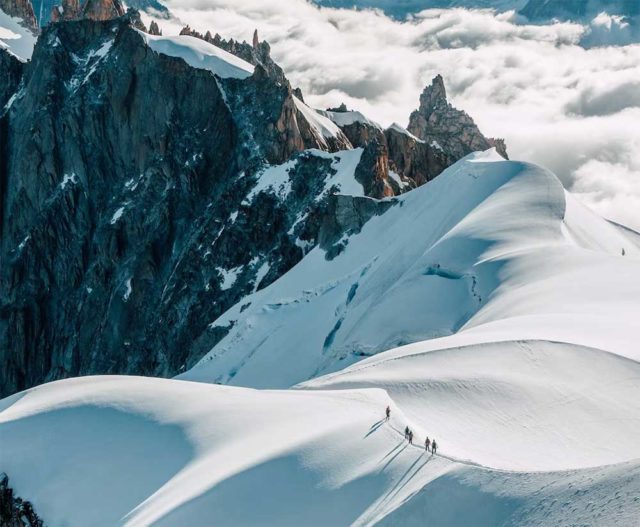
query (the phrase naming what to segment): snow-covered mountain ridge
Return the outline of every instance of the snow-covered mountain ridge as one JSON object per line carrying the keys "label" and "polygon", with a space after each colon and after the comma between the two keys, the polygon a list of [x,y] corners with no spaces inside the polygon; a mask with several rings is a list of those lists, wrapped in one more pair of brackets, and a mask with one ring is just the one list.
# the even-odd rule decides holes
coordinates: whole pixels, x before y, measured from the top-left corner
{"label": "snow-covered mountain ridge", "polygon": [[[600,348],[636,360],[634,334],[627,329],[639,312],[635,299],[640,291],[630,284],[637,269],[638,240],[579,205],[550,172],[524,163],[508,162],[488,151],[459,162],[430,184],[398,198],[398,204],[366,224],[359,235],[341,239],[342,252],[329,261],[322,249],[313,250],[283,278],[229,310],[215,324],[233,329],[185,378],[249,386],[286,387],[398,345],[446,335],[489,332],[491,340],[546,339]],[[287,368],[264,369],[275,359],[288,362]],[[515,336],[506,329],[515,321],[524,333]],[[597,317],[588,329],[582,329],[585,319]]]}
{"label": "snow-covered mountain ridge", "polygon": [[[124,17],[103,21],[86,19],[61,21],[46,26],[26,61],[0,49],[0,144],[0,179],[3,191],[0,255],[0,308],[5,322],[0,331],[0,357],[7,366],[0,371],[0,393],[7,395],[46,381],[84,374],[139,374],[173,376],[191,367],[225,335],[226,329],[210,325],[229,308],[282,275],[318,244],[331,251],[344,232],[355,232],[389,204],[365,199],[393,197],[431,180],[466,153],[491,145],[466,114],[452,108],[442,90],[437,90],[439,112],[452,124],[461,121],[465,135],[450,148],[435,141],[450,130],[440,126],[427,142],[396,127],[384,131],[366,119],[341,122],[341,112],[323,113],[309,107],[270,56],[270,46],[257,38],[252,44],[192,33],[186,28],[177,36],[150,35],[134,11]],[[416,115],[427,115],[422,103]]]}
{"label": "snow-covered mountain ridge", "polygon": [[[640,381],[637,321],[640,314],[640,234],[602,219],[581,205],[546,168],[507,159],[503,141],[485,138],[468,115],[450,106],[441,76],[425,89],[408,125],[383,128],[359,112],[343,106],[325,111],[313,110],[270,57],[267,42],[234,42],[185,28],[180,36],[150,35],[134,11],[119,20],[63,20],[46,27],[26,62],[0,49],[0,185],[0,389],[9,396],[0,401],[0,497],[13,496],[0,507],[0,524],[36,527],[32,515],[21,514],[19,496],[48,526],[317,525],[545,526],[550,525],[635,526],[640,512]],[[97,375],[111,373],[175,376],[170,379]],[[439,445],[437,453],[424,451],[427,436]],[[413,446],[402,436],[405,426],[413,430]]]}
{"label": "snow-covered mountain ridge", "polygon": [[[216,366],[236,375],[217,379],[244,385],[240,388],[188,381],[117,377],[91,377],[54,382],[7,398],[0,403],[0,424],[4,446],[0,459],[20,495],[29,497],[39,514],[54,525],[203,525],[214,519],[221,525],[421,525],[426,521],[438,526],[613,525],[633,526],[640,509],[639,420],[640,388],[636,330],[640,236],[595,216],[567,194],[553,174],[532,165],[504,160],[491,151],[469,156],[426,185],[395,199],[396,203],[344,240],[344,249],[330,260],[318,246],[288,273],[224,316],[236,321],[221,353],[185,375],[186,379],[216,380]],[[392,342],[398,336],[418,342],[365,358],[333,353],[343,344]],[[285,386],[327,369],[335,371],[286,390],[255,390],[246,386]],[[438,455],[423,452],[426,435],[438,442]],[[342,320],[327,351],[323,345],[336,320]],[[407,424],[414,432],[414,446],[408,445],[401,432]],[[428,332],[444,334],[442,338],[423,340]],[[385,405],[391,405],[391,420],[384,421]]]}

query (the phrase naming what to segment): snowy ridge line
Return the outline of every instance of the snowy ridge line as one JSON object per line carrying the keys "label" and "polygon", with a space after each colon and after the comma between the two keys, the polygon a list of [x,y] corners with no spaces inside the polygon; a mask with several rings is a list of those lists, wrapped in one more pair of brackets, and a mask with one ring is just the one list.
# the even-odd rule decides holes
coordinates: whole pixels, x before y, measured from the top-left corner
{"label": "snowy ridge line", "polygon": [[578,342],[568,340],[535,338],[507,338],[503,340],[497,339],[482,341],[476,341],[463,344],[454,344],[442,348],[436,347],[425,350],[418,350],[402,355],[390,357],[383,357],[389,352],[398,353],[407,348],[413,348],[420,344],[431,343],[443,340],[454,339],[464,333],[459,333],[424,342],[407,344],[366,358],[350,367],[296,384],[291,389],[310,390],[328,390],[324,386],[316,387],[308,383],[333,380],[343,376],[361,372],[384,364],[411,358],[415,358],[431,354],[445,352],[473,347],[477,345],[499,343],[503,344],[540,343],[565,344],[581,346],[590,350],[607,354],[617,358],[640,364],[640,360],[636,360],[609,350],[584,345]]}
{"label": "snowy ridge line", "polygon": [[[507,473],[530,473],[530,471],[524,471],[510,470],[490,467],[470,460],[452,457],[437,453],[428,452],[431,456],[445,459],[457,464],[483,469],[494,472]],[[426,452],[425,448],[418,443],[411,443],[406,446],[416,448],[422,452]],[[390,423],[390,428],[396,432],[400,436],[404,436],[403,432],[391,424]],[[541,473],[550,473],[554,471],[541,471]],[[402,440],[406,442],[406,439]]]}
{"label": "snowy ridge line", "polygon": [[254,71],[254,66],[230,53],[218,47],[203,40],[188,35],[168,36],[160,36],[150,35],[139,30],[136,30],[143,39],[148,48],[158,54],[181,59],[191,67],[198,69],[204,69],[221,78],[233,78],[242,80],[251,76]]}
{"label": "snowy ridge line", "polygon": [[[640,461],[640,457],[618,462],[586,467],[561,470],[525,470],[505,469],[491,466],[475,462],[469,459],[458,458],[437,453],[429,452],[429,455],[450,461],[455,464],[467,466],[493,472],[508,474],[563,474],[604,468],[608,468],[626,465],[630,463],[635,463]],[[425,453],[425,448],[418,443],[410,443],[406,447],[413,447]],[[401,437],[405,437],[403,431],[389,423],[389,427]],[[339,391],[343,389],[338,388],[330,389],[324,388],[323,391]],[[358,388],[344,388],[344,390],[352,390]],[[395,402],[396,408],[400,408]],[[394,400],[389,396],[392,401]]]}

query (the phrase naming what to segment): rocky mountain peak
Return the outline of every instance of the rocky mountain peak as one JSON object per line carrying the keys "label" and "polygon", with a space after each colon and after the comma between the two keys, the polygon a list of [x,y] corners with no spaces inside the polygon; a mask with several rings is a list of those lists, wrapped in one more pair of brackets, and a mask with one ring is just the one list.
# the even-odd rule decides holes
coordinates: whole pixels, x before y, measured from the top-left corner
{"label": "rocky mountain peak", "polygon": [[31,0],[0,0],[0,9],[10,16],[22,19],[25,26],[33,31],[38,31],[38,25]]}
{"label": "rocky mountain peak", "polygon": [[[282,276],[316,245],[329,257],[339,254],[342,230],[357,232],[368,218],[391,205],[368,198],[390,198],[431,180],[460,157],[458,150],[489,148],[489,141],[469,144],[479,133],[467,115],[449,107],[441,79],[425,92],[438,102],[438,111],[427,117],[417,111],[426,132],[443,143],[427,142],[397,125],[386,130],[356,111],[321,112],[308,107],[271,57],[268,42],[240,42],[184,28],[182,34],[200,38],[212,46],[184,38],[171,39],[179,51],[153,48],[164,39],[145,37],[138,12],[130,9],[125,16],[98,23],[93,20],[118,14],[123,7],[115,0],[88,0],[77,22],[46,25],[28,64],[0,51],[0,103],[0,134],[0,293],[0,364],[0,394],[12,393],[47,380],[92,373],[124,373],[174,376],[197,361],[231,329],[210,325],[231,306]],[[194,47],[224,62],[226,57],[214,46],[245,60],[244,76],[225,76],[217,70],[191,66],[182,53]],[[77,8],[76,0],[64,0],[60,16]]]}
{"label": "rocky mountain peak", "polygon": [[502,156],[507,158],[506,148],[504,141],[488,138],[483,135],[473,120],[466,112],[456,109],[448,102],[444,80],[441,75],[437,75],[421,94],[419,108],[411,114],[409,124],[407,128],[410,133],[431,145],[444,151],[454,159],[457,160],[473,152],[485,150],[495,147]]}
{"label": "rocky mountain peak", "polygon": [[150,23],[149,28],[149,34],[153,35],[160,36],[162,35],[162,31],[158,25],[153,19]]}
{"label": "rocky mountain peak", "polygon": [[447,95],[443,77],[439,73],[432,81],[430,85],[426,86],[420,98],[420,106],[421,110],[427,110],[435,106],[443,103],[447,103]]}

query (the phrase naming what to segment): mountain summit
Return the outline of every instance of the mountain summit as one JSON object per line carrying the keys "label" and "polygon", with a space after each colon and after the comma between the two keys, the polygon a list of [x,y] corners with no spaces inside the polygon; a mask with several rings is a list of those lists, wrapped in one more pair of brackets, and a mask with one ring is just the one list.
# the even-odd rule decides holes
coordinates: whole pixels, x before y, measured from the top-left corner
{"label": "mountain summit", "polygon": [[506,146],[503,140],[486,138],[480,131],[470,116],[465,112],[454,108],[448,101],[443,77],[439,75],[433,79],[432,84],[426,87],[420,97],[420,107],[411,114],[408,130],[416,136],[428,143],[442,146],[444,150],[452,153],[455,158],[459,159],[475,151],[482,151],[494,147],[503,157],[507,158]]}
{"label": "mountain summit", "polygon": [[45,26],[31,60],[25,64],[0,49],[6,76],[0,77],[2,216],[0,308],[3,314],[0,353],[5,366],[0,373],[0,392],[7,394],[49,380],[86,374],[121,373],[173,376],[192,366],[231,330],[211,324],[230,307],[279,278],[318,245],[332,258],[343,250],[342,235],[359,231],[368,220],[392,206],[392,202],[375,200],[396,197],[434,178],[475,145],[464,145],[467,137],[432,145],[397,126],[384,130],[355,112],[327,112],[311,109],[271,57],[267,42],[239,42],[184,29],[179,37],[147,34],[136,12],[111,20],[119,5],[108,0],[89,0],[82,9],[88,17]]}

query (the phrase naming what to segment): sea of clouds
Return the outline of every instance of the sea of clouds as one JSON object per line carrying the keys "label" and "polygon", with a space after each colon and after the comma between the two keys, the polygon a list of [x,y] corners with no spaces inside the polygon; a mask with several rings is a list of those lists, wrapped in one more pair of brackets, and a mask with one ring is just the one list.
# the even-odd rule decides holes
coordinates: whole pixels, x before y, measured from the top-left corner
{"label": "sea of clouds", "polygon": [[183,22],[200,31],[219,32],[223,37],[250,40],[254,29],[271,44],[273,57],[285,70],[293,85],[301,87],[308,103],[322,109],[342,102],[386,126],[395,121],[406,126],[410,112],[417,107],[420,92],[438,72],[444,76],[451,102],[472,115],[485,135],[505,138],[512,158],[540,163],[559,175],[566,187],[581,197],[583,202],[610,219],[640,230],[640,44],[590,47],[583,44],[615,41],[622,30],[628,42],[628,30],[620,19],[603,14],[589,24],[565,23],[532,26],[512,11],[503,13],[462,9],[426,10],[406,20],[391,19],[379,11],[320,8],[304,0],[170,0],[167,4],[177,19],[158,21],[166,34],[176,34]]}

